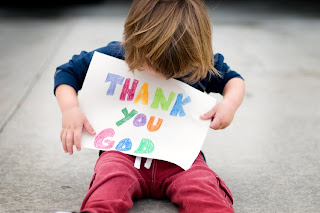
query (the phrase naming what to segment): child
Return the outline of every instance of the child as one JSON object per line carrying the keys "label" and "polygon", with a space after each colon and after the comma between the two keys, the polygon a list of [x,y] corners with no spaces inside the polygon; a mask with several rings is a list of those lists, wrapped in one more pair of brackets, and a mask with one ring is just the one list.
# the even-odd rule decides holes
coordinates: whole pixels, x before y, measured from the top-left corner
{"label": "child", "polygon": [[[202,119],[211,119],[210,127],[215,130],[226,128],[231,122],[237,109],[243,100],[245,89],[244,81],[239,74],[229,69],[221,54],[213,55],[211,42],[211,24],[204,3],[200,0],[134,0],[125,23],[123,42],[112,42],[96,51],[125,60],[131,71],[136,70],[150,72],[160,77],[169,78],[175,78],[207,93],[214,92],[221,93],[224,97],[222,101],[216,105],[208,112],[201,116]],[[135,157],[116,151],[101,152],[96,164],[88,193],[84,199],[81,208],[81,212],[128,212],[132,206],[134,199],[147,198],[163,199],[168,198],[179,207],[179,212],[233,212],[231,193],[225,184],[216,173],[209,169],[201,152],[197,157],[191,168],[185,171],[174,164],[159,160],[153,160],[150,169],[142,167],[138,169],[134,168]],[[62,114],[62,124],[61,139],[63,148],[66,153],[72,154],[74,144],[79,152],[81,148],[81,135],[83,127],[91,136],[96,134],[86,117],[79,107],[77,97],[77,91],[81,89],[93,52],[83,52],[79,55],[75,55],[69,62],[58,67],[55,76],[55,92]],[[146,159],[141,162],[145,163]]]}

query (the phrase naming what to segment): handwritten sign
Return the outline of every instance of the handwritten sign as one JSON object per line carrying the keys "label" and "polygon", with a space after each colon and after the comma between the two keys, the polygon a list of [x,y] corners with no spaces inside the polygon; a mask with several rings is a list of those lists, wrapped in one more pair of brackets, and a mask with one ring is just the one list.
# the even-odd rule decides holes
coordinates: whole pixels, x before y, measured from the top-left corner
{"label": "handwritten sign", "polygon": [[168,161],[174,163],[182,168],[186,170],[190,168],[200,151],[209,126],[209,121],[200,120],[200,115],[211,109],[215,105],[216,100],[208,95],[197,90],[186,84],[174,79],[165,80],[143,71],[130,72],[127,65],[124,61],[110,56],[95,52],[88,70],[83,87],[79,94],[79,100],[80,106],[97,133],[96,137],[84,132],[82,139],[82,146],[88,148],[103,150],[116,150],[131,155]]}

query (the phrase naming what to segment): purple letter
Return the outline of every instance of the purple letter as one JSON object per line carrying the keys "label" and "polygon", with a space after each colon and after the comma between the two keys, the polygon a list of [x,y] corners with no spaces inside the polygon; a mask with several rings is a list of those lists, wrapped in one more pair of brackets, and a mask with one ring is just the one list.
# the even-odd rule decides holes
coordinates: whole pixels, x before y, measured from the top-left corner
{"label": "purple letter", "polygon": [[107,95],[113,95],[115,91],[116,85],[118,84],[122,85],[124,78],[124,77],[110,73],[108,73],[107,77],[105,81],[105,82],[109,82],[109,81],[111,82],[107,92]]}
{"label": "purple letter", "polygon": [[146,115],[141,113],[141,114],[136,115],[136,116],[133,121],[133,125],[137,127],[143,126],[145,125],[147,120]]}

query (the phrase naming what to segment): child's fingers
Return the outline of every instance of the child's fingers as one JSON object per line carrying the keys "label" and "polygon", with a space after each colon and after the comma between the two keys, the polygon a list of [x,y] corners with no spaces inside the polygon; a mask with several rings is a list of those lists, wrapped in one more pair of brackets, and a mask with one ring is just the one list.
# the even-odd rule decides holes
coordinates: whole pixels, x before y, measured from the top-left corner
{"label": "child's fingers", "polygon": [[66,138],[67,150],[68,148],[68,152],[71,156],[73,153],[73,134],[70,132],[68,132]]}
{"label": "child's fingers", "polygon": [[94,135],[97,133],[95,131],[91,125],[88,120],[85,120],[84,125],[84,127],[89,134]]}
{"label": "child's fingers", "polygon": [[74,136],[74,140],[77,151],[80,151],[81,149],[81,137],[82,129],[77,129],[76,131],[75,129]]}
{"label": "child's fingers", "polygon": [[225,122],[222,122],[220,126],[219,125],[219,129],[224,129],[229,126],[229,123]]}
{"label": "child's fingers", "polygon": [[213,107],[211,110],[204,114],[200,116],[201,119],[206,120],[211,119],[216,113],[216,107]]}
{"label": "child's fingers", "polygon": [[68,152],[66,142],[66,134],[64,130],[62,130],[61,137],[61,141],[64,152],[67,153]]}
{"label": "child's fingers", "polygon": [[219,129],[225,129],[226,127],[226,125],[225,124],[221,124],[218,128]]}
{"label": "child's fingers", "polygon": [[215,129],[213,130],[218,130],[221,124],[221,119],[219,117],[215,117],[210,124],[210,128]]}
{"label": "child's fingers", "polygon": [[64,132],[64,130],[62,128],[60,135],[60,140],[62,143],[62,136]]}

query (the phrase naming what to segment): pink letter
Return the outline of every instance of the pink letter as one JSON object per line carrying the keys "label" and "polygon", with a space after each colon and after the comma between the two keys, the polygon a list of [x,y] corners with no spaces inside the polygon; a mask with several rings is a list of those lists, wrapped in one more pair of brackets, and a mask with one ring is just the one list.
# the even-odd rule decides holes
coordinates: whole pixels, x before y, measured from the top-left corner
{"label": "pink letter", "polygon": [[122,89],[122,92],[120,96],[120,100],[124,101],[127,94],[128,94],[127,100],[130,101],[132,101],[135,93],[135,91],[139,81],[135,79],[133,81],[131,90],[130,88],[129,90],[130,78],[127,78],[125,81],[124,85]]}
{"label": "pink letter", "polygon": [[113,146],[115,142],[116,141],[107,140],[107,137],[113,137],[115,133],[115,131],[111,128],[107,128],[99,133],[96,137],[94,142],[94,146],[99,149],[111,149]]}

